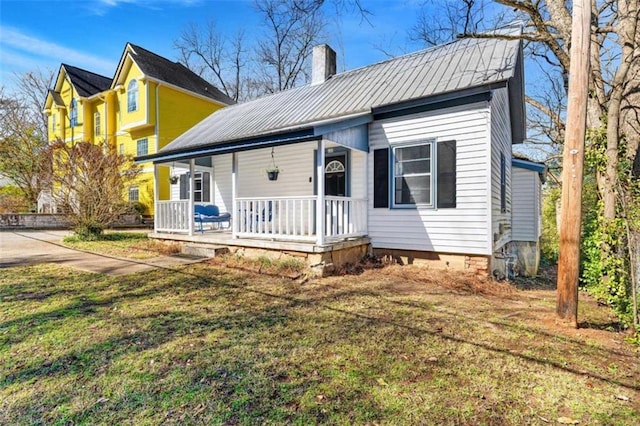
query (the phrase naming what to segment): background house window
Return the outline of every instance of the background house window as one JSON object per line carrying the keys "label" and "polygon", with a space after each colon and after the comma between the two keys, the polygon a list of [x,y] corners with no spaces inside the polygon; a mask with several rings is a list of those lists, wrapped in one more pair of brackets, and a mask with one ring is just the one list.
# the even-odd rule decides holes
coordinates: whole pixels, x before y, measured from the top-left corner
{"label": "background house window", "polygon": [[432,141],[418,145],[393,147],[394,169],[394,182],[393,201],[395,205],[432,205]]}
{"label": "background house window", "polygon": [[138,84],[136,80],[131,80],[128,85],[127,90],[127,111],[132,112],[137,110],[138,90]]}
{"label": "background house window", "polygon": [[136,155],[138,156],[147,155],[148,153],[148,140],[149,139],[145,138],[137,141],[137,148]]}
{"label": "background house window", "polygon": [[75,98],[72,98],[70,106],[70,127],[74,127],[78,125],[78,111],[77,102]]}
{"label": "background house window", "polygon": [[125,144],[121,143],[119,145],[119,154],[123,155],[124,153],[124,145]]}
{"label": "background house window", "polygon": [[100,136],[101,130],[101,118],[99,113],[95,113],[94,116],[95,136]]}
{"label": "background house window", "polygon": [[134,186],[129,188],[129,201],[139,201],[139,188],[136,186]]}
{"label": "background house window", "polygon": [[55,132],[56,126],[56,115],[55,113],[51,115],[52,121],[52,127],[51,131],[54,132]]}

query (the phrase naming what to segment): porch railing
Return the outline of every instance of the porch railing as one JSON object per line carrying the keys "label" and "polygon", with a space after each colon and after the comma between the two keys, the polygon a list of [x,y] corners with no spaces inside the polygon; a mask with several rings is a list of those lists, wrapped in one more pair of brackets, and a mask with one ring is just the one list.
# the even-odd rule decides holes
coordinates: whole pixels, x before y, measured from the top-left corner
{"label": "porch railing", "polygon": [[[241,238],[265,238],[277,240],[304,241],[314,242],[318,240],[316,226],[317,196],[304,196],[302,197],[255,197],[237,198],[236,203],[234,224],[236,235]],[[363,236],[367,234],[366,208],[366,200],[347,197],[326,196],[325,201],[324,240],[329,242],[351,237]]]}
{"label": "porch railing", "polygon": [[[233,228],[236,236],[240,238],[258,238],[287,241],[314,242],[318,241],[316,216],[317,210],[317,196],[295,196],[293,197],[250,197],[236,198],[235,207],[231,213]],[[365,236],[367,232],[367,200],[348,197],[325,196],[324,204],[323,240],[328,243],[351,237]],[[189,200],[178,201],[156,201],[156,232],[189,233],[189,221],[193,219],[193,212],[189,212]]]}
{"label": "porch railing", "polygon": [[156,216],[156,232],[189,232],[189,221],[193,214],[189,210],[189,200],[181,200],[179,201],[157,201],[155,214]]}

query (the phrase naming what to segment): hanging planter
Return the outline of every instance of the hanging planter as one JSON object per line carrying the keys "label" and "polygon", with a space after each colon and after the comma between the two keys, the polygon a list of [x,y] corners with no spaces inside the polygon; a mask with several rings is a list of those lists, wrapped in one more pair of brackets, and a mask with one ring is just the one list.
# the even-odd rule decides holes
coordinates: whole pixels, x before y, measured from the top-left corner
{"label": "hanging planter", "polygon": [[278,179],[278,175],[280,171],[278,167],[275,163],[274,154],[274,148],[272,147],[271,155],[272,159],[272,163],[270,167],[266,169],[268,180],[272,181],[276,181]]}
{"label": "hanging planter", "polygon": [[279,171],[280,170],[276,167],[277,168],[271,168],[266,170],[268,179],[271,181],[276,181],[278,177]]}
{"label": "hanging planter", "polygon": [[172,163],[170,174],[169,181],[171,185],[177,184],[179,180],[179,176],[177,175],[175,175],[175,163]]}

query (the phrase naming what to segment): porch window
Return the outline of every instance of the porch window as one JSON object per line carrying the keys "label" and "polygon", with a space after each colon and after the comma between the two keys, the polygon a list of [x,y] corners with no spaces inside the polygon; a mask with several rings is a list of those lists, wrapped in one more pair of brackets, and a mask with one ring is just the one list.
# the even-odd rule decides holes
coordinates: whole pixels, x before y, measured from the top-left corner
{"label": "porch window", "polygon": [[145,138],[137,141],[137,156],[147,155],[148,153],[148,140],[149,139]]}
{"label": "porch window", "polygon": [[[194,190],[193,192],[194,202],[210,202],[210,172],[194,172]],[[189,174],[187,173],[180,175],[180,200],[189,199],[189,189],[190,183]]]}
{"label": "porch window", "polygon": [[124,155],[124,143],[120,143],[119,146],[119,154]]}
{"label": "porch window", "polygon": [[137,110],[138,90],[138,84],[136,80],[131,80],[127,87],[127,112],[133,112]]}
{"label": "porch window", "polygon": [[139,201],[139,188],[136,186],[134,186],[129,188],[129,201],[133,202],[136,201],[136,202]]}
{"label": "porch window", "polygon": [[94,130],[95,136],[100,136],[101,130],[101,118],[99,113],[95,113],[94,116],[94,124],[95,128]]}
{"label": "porch window", "polygon": [[377,149],[373,151],[374,183],[374,208],[403,207],[419,207],[456,208],[456,140],[442,141],[428,140],[416,143],[395,145],[388,149]]}

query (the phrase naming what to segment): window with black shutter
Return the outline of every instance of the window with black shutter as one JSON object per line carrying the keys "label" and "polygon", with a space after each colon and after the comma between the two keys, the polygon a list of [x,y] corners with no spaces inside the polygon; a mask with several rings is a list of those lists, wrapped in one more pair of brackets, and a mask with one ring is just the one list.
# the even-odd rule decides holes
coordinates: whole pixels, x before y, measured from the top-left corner
{"label": "window with black shutter", "polygon": [[378,149],[374,150],[374,162],[373,160],[374,176],[373,181],[374,208],[385,208],[389,207],[389,149],[385,148],[386,149]]}
{"label": "window with black shutter", "polygon": [[437,142],[437,174],[436,178],[437,192],[437,208],[456,208],[456,140]]}
{"label": "window with black shutter", "polygon": [[394,207],[419,207],[456,208],[457,203],[456,182],[456,140],[437,142],[433,139],[421,142],[393,145],[388,149],[374,150],[374,207],[389,207],[389,199]]}

